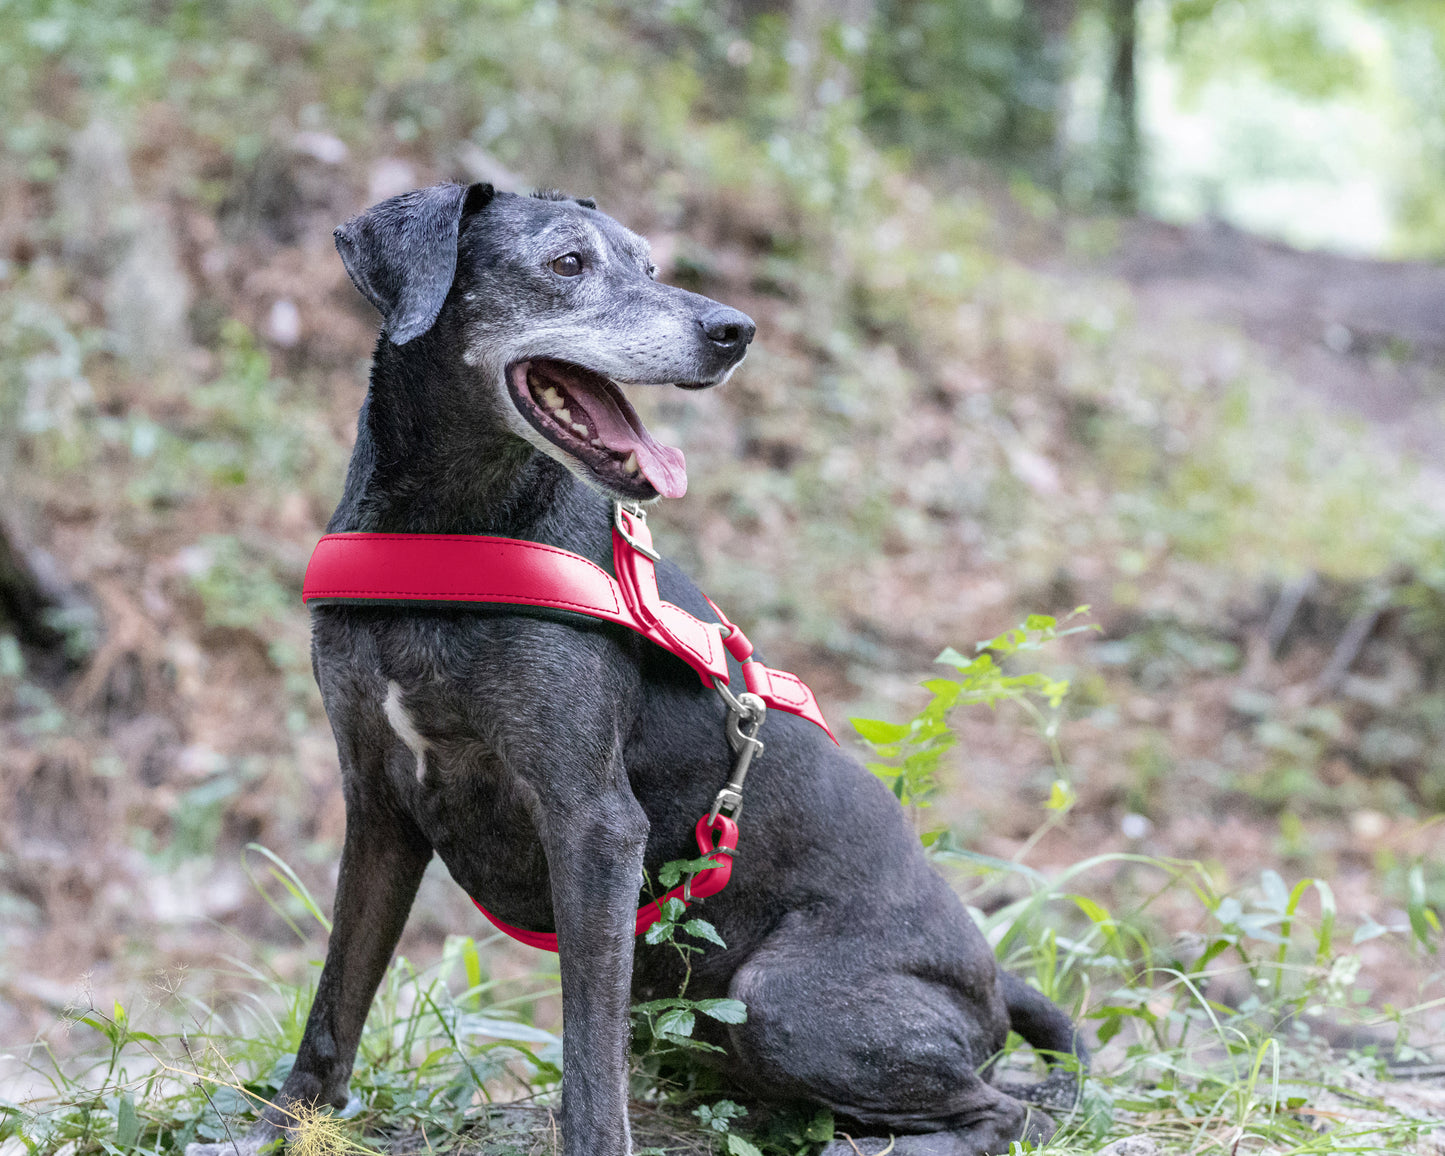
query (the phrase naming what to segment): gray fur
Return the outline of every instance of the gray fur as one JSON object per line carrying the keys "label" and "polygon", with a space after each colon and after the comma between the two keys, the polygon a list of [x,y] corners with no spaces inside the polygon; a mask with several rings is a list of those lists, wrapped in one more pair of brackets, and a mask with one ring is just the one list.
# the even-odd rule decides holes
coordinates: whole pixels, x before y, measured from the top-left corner
{"label": "gray fur", "polygon": [[[562,1126],[566,1156],[627,1154],[628,1001],[675,994],[681,978],[675,953],[633,946],[632,924],[643,869],[695,854],[691,829],[729,775],[722,704],[682,662],[623,629],[591,621],[565,623],[512,613],[334,605],[313,610],[313,664],[337,741],[348,817],[331,942],[304,1038],[278,1103],[242,1146],[250,1153],[282,1134],[287,1104],[344,1102],[360,1030],[430,856],[439,854],[458,883],[507,923],[559,934],[565,1027]],[[732,883],[703,908],[729,945],[698,958],[688,995],[744,999],[746,1024],[703,1027],[727,1051],[722,1072],[739,1090],[765,1100],[828,1105],[854,1135],[911,1134],[898,1150],[950,1156],[1003,1152],[1014,1137],[1044,1138],[1053,1125],[980,1077],[1012,1026],[1038,1048],[1085,1056],[1065,1015],[1023,983],[1004,975],[958,898],[928,864],[898,804],[874,777],[810,723],[775,711],[766,724],[767,753],[752,769]],[[493,534],[550,543],[612,566],[607,487],[522,419],[506,390],[506,367],[530,356],[564,357],[634,386],[721,383],[741,361],[753,324],[735,310],[653,280],[645,242],[587,204],[440,187],[388,201],[342,227],[346,267],[385,317],[346,488],[329,530]],[[711,621],[707,601],[674,565],[658,566],[662,596]],[[454,278],[436,301],[448,214],[456,213]],[[547,265],[571,250],[587,255],[587,275],[562,280]],[[192,1146],[191,1156],[230,1152],[220,1146]],[[418,736],[425,743],[426,775],[418,777]]]}

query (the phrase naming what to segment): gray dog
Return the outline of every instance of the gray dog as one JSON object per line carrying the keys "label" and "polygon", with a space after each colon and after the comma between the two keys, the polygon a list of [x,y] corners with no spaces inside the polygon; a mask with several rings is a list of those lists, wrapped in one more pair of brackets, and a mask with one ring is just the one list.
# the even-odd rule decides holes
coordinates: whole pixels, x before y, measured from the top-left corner
{"label": "gray dog", "polygon": [[[328,605],[313,610],[313,664],[339,748],[347,821],[329,950],[296,1062],[274,1106],[239,1147],[249,1153],[282,1137],[291,1106],[344,1104],[360,1032],[429,860],[438,853],[462,888],[508,924],[558,935],[565,1029],[561,1118],[566,1156],[627,1156],[629,1001],[675,995],[682,975],[675,952],[634,948],[633,914],[645,870],[694,855],[693,826],[730,775],[723,703],[681,661],[635,634],[603,622],[451,607]],[[336,230],[337,245],[351,279],[384,317],[344,493],[328,531],[494,535],[554,545],[612,569],[612,503],[682,495],[686,481],[682,454],[648,434],[618,386],[700,388],[723,383],[742,360],[756,327],[741,312],[655,280],[647,243],[582,199],[497,193],[488,185],[437,185],[382,202]],[[979,1156],[1052,1134],[1053,1124],[1015,1097],[1072,1089],[1086,1057],[1068,1017],[1034,990],[1002,971],[964,907],[927,862],[899,804],[877,780],[806,720],[771,713],[766,726],[767,754],[753,765],[732,880],[705,908],[727,945],[698,957],[688,995],[743,1000],[747,1022],[713,1029],[725,1076],[743,1093],[767,1102],[826,1105],[855,1136],[895,1136],[898,1156]],[[994,1087],[983,1075],[1012,1027],[1039,1051],[1076,1058],[1033,1089]],[[661,596],[709,623],[719,619],[677,567],[657,564]],[[191,1146],[191,1156],[232,1153],[231,1145]]]}

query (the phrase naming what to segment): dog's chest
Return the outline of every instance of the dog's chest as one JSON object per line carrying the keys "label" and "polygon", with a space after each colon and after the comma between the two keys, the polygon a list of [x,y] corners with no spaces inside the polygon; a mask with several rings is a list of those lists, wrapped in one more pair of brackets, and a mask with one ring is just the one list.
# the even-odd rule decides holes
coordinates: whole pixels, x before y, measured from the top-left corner
{"label": "dog's chest", "polygon": [[598,789],[587,784],[624,775],[652,824],[648,863],[694,855],[692,828],[726,778],[728,763],[721,706],[682,663],[619,632],[590,626],[490,615],[410,613],[402,616],[350,609],[318,614],[316,637],[317,671],[341,748],[351,796],[369,793],[406,812],[463,888],[504,921],[538,930],[551,926],[550,883],[539,827],[545,793],[556,807],[558,797]]}
{"label": "dog's chest", "polygon": [[530,897],[550,895],[546,860],[535,822],[538,801],[532,788],[510,768],[500,749],[504,744],[457,706],[455,693],[443,684],[424,682],[407,690],[391,679],[380,709],[390,736],[384,770],[389,785],[456,880],[472,897],[525,924],[550,919],[550,905],[536,903]]}

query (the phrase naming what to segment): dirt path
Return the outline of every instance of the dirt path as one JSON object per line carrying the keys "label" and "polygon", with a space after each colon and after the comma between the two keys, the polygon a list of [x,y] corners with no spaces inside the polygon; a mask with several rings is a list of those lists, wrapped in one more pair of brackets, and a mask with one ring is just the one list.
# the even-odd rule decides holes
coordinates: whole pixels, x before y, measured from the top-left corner
{"label": "dirt path", "polygon": [[1224,323],[1253,339],[1269,363],[1308,394],[1367,422],[1394,448],[1433,470],[1445,462],[1445,266],[1368,260],[1292,249],[1216,223],[1184,228],[1142,219],[1124,226],[1117,251],[1104,263],[1107,270],[1126,279],[1136,289],[1141,323],[1170,331],[1187,322]]}

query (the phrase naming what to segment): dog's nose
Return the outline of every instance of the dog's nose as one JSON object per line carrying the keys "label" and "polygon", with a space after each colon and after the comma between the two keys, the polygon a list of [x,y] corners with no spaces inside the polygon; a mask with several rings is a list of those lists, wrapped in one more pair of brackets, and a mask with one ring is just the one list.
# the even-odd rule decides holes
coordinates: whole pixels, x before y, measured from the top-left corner
{"label": "dog's nose", "polygon": [[699,322],[708,340],[722,351],[741,352],[752,340],[756,331],[756,325],[746,314],[726,306],[719,306],[699,318]]}

